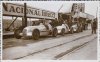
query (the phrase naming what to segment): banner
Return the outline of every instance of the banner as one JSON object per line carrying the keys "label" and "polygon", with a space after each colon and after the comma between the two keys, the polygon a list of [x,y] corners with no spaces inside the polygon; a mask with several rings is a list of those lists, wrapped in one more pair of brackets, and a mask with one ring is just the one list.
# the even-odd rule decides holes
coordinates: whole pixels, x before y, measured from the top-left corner
{"label": "banner", "polygon": [[[11,3],[3,3],[3,15],[6,16],[16,16],[23,17],[24,15],[24,5],[15,4]],[[55,13],[50,11],[40,9],[36,8],[34,8],[27,6],[26,13],[27,13],[27,17],[40,18],[53,19],[55,19]]]}

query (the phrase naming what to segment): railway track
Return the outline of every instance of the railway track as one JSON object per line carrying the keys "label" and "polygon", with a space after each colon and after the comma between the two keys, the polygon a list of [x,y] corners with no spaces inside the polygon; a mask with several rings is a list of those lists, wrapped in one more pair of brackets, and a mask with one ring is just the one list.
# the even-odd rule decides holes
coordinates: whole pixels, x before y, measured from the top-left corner
{"label": "railway track", "polygon": [[[41,42],[45,40],[50,40],[60,38],[64,36],[58,35],[57,37],[47,36],[40,37],[40,39],[38,40],[34,40],[30,38],[31,39],[25,39],[23,38],[19,39],[11,38],[7,39],[3,39],[3,49],[5,49],[11,47],[20,46],[24,45],[23,46],[30,43],[34,43]],[[75,36],[73,35],[82,34],[80,33],[75,33],[73,34],[65,34],[64,37]],[[19,43],[19,41],[20,41],[20,42]],[[23,43],[23,42],[24,42],[25,43]],[[14,44],[14,45],[13,46],[13,44]],[[9,46],[9,45],[10,45],[11,46]]]}
{"label": "railway track", "polygon": [[[16,58],[15,59],[15,60],[19,59],[32,55],[37,54],[44,51],[54,48],[64,45],[70,43],[75,42],[73,41],[77,42],[77,40],[82,39],[87,37],[92,36],[91,34],[89,35],[83,36],[70,41],[57,45],[56,45],[52,47],[41,50],[30,54],[22,57]],[[56,58],[57,56],[54,57]],[[59,58],[57,58],[57,59],[58,59]]]}
{"label": "railway track", "polygon": [[95,40],[97,37],[94,37],[93,39],[86,42],[80,45],[74,47],[69,50],[65,50],[67,51],[61,53],[58,55],[54,57],[54,61],[55,60],[59,59],[64,56],[72,53],[82,48]]}

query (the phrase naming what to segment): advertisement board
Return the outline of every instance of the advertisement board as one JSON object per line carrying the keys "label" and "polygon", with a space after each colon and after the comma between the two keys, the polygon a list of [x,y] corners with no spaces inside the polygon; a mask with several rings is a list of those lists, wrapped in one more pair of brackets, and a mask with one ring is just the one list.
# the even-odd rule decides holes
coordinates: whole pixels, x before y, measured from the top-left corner
{"label": "advertisement board", "polygon": [[[23,17],[24,15],[24,5],[17,4],[7,3],[3,3],[3,15],[6,16],[14,16]],[[55,13],[50,11],[36,8],[34,8],[27,6],[26,12],[27,14],[26,15],[27,17],[36,18],[42,18],[51,19],[55,19]]]}

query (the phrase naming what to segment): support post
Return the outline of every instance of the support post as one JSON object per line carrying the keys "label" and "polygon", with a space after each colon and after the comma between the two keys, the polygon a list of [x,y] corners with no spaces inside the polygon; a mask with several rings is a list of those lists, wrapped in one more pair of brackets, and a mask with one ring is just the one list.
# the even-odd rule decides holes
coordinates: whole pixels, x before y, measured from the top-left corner
{"label": "support post", "polygon": [[24,3],[24,17],[22,19],[22,24],[23,28],[27,26],[27,15],[26,11],[27,7],[26,3]]}

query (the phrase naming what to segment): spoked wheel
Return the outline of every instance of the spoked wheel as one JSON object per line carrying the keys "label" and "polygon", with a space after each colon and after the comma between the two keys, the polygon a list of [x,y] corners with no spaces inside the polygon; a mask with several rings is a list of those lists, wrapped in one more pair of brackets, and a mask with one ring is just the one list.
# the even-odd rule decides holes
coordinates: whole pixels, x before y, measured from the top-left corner
{"label": "spoked wheel", "polygon": [[21,38],[20,33],[23,31],[20,29],[15,29],[14,34],[15,38],[20,39]]}
{"label": "spoked wheel", "polygon": [[64,27],[61,31],[61,35],[64,36],[65,32],[65,31]]}
{"label": "spoked wheel", "polygon": [[78,29],[77,27],[76,33],[79,33],[80,31],[79,27]]}
{"label": "spoked wheel", "polygon": [[78,32],[82,32],[83,31],[81,26],[80,28],[79,26],[79,28]]}
{"label": "spoked wheel", "polygon": [[52,32],[52,36],[55,37],[57,36],[58,32],[57,28],[54,28]]}
{"label": "spoked wheel", "polygon": [[73,28],[71,28],[70,33],[73,34],[74,32]]}
{"label": "spoked wheel", "polygon": [[34,29],[36,30],[33,30],[32,34],[32,38],[35,40],[38,40],[40,36],[40,33],[38,29]]}
{"label": "spoked wheel", "polygon": [[83,29],[81,27],[81,32],[83,32]]}

